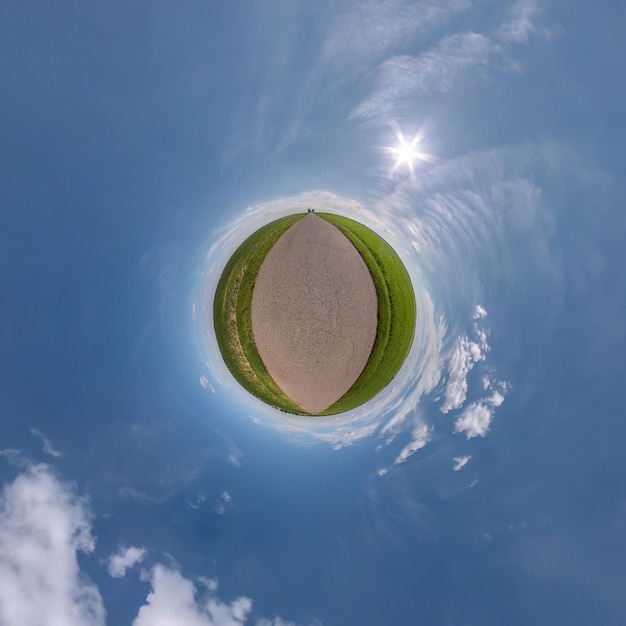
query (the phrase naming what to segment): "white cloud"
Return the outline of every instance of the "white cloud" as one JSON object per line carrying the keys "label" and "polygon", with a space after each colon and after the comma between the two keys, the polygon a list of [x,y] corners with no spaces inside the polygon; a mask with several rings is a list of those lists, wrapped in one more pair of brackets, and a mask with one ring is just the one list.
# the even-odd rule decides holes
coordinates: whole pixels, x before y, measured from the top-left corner
{"label": "white cloud", "polygon": [[56,479],[44,464],[31,467],[3,488],[0,498],[0,623],[4,626],[105,626],[105,612],[99,590],[80,571],[76,552],[91,553],[94,549],[94,540],[91,534],[89,510],[85,501],[77,496],[72,487],[63,484]]}
{"label": "white cloud", "polygon": [[464,335],[459,337],[449,362],[449,376],[445,391],[445,398],[443,406],[440,409],[442,413],[446,413],[453,409],[460,407],[465,401],[468,389],[467,376],[469,372],[477,361],[484,360],[485,357],[484,352],[488,347],[482,339],[480,344],[470,341],[468,337]]}
{"label": "white cloud", "polygon": [[483,319],[487,316],[487,312],[484,307],[480,306],[482,305],[477,305],[474,312],[473,317],[473,319]]}
{"label": "white cloud", "polygon": [[44,453],[56,458],[63,456],[61,452],[55,449],[52,445],[48,437],[42,432],[35,428],[31,428],[30,433],[42,440],[43,445],[43,449]]}
{"label": "white cloud", "polygon": [[393,57],[379,68],[373,91],[367,99],[356,107],[349,116],[353,118],[374,119],[387,116],[400,103],[407,100],[413,101],[417,97],[437,93],[447,93],[456,88],[460,82],[476,81],[481,78],[492,56],[496,54],[501,55],[500,47],[484,35],[472,32],[464,32],[445,37],[435,46],[417,56],[406,55]]}
{"label": "white cloud", "polygon": [[221,494],[221,498],[225,501],[223,502],[230,503],[232,500],[232,498],[229,492],[225,491]]}
{"label": "white cloud", "polygon": [[470,454],[466,456],[456,457],[454,459],[455,464],[453,468],[454,471],[458,471],[462,469],[469,461],[472,458]]}
{"label": "white cloud", "polygon": [[498,36],[501,40],[516,43],[526,43],[531,35],[537,31],[536,17],[538,17],[539,9],[538,4],[536,0],[518,0],[512,7],[510,19],[503,23],[498,32]]}
{"label": "white cloud", "polygon": [[[96,544],[91,533],[91,516],[86,500],[77,496],[72,486],[61,483],[44,464],[30,467],[4,488],[0,494],[0,625],[8,626],[105,626],[105,611],[99,590],[80,570],[76,552],[92,553]],[[142,573],[142,578],[151,584],[151,590],[133,622],[133,626],[169,626],[176,623],[191,626],[241,626],[248,623],[253,601],[243,596],[225,603],[215,596],[218,586],[216,579],[198,578],[197,584],[185,578],[175,569],[157,565],[151,571]],[[108,571],[113,577],[123,578],[130,568],[145,557],[145,548],[128,547],[108,558]],[[296,626],[276,616],[269,620],[260,618],[256,623],[274,626]]]}
{"label": "white cloud", "polygon": [[413,454],[424,447],[430,438],[430,428],[425,424],[420,424],[413,430],[411,442],[404,447],[394,461],[394,464],[399,464],[404,462]]}
{"label": "white cloud", "polygon": [[494,391],[490,397],[486,399],[486,402],[493,407],[499,407],[503,403],[504,399],[504,395],[498,391]]}
{"label": "white cloud", "polygon": [[377,475],[381,477],[388,473],[388,469],[386,468],[382,468],[378,470],[377,471]]}
{"label": "white cloud", "polygon": [[[152,588],[131,626],[169,626],[181,624],[185,626],[240,626],[251,624],[252,599],[242,595],[231,602],[225,602],[217,598],[218,580],[199,577],[195,582],[186,578],[176,569],[159,564],[148,572],[143,572],[142,578],[150,583]],[[269,619],[260,617],[254,621],[255,626],[298,626],[277,616]]]}
{"label": "white cloud", "polygon": [[476,402],[469,405],[462,413],[455,423],[455,432],[465,432],[467,439],[479,436],[484,437],[488,431],[494,415],[491,407],[482,402]]}
{"label": "white cloud", "polygon": [[187,626],[240,626],[245,623],[252,607],[252,602],[249,598],[242,596],[229,603],[223,602],[210,593],[204,598],[198,596],[199,590],[193,582],[185,578],[176,570],[157,565],[150,572],[147,577],[152,589],[134,621],[132,626],[169,626],[175,624],[183,624]]}
{"label": "white cloud", "polygon": [[125,576],[127,570],[143,560],[146,555],[146,551],[144,548],[128,547],[109,557],[108,562],[108,572],[112,577],[121,578]]}

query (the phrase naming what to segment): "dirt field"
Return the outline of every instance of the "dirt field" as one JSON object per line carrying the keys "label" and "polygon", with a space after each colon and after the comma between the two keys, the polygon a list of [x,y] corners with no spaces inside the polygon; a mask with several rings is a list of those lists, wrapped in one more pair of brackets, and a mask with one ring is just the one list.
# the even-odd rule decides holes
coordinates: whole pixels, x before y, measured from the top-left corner
{"label": "dirt field", "polygon": [[377,298],[375,288],[367,266],[353,245],[335,226],[313,214],[308,214],[285,232],[265,258],[257,276],[252,299],[252,330],[259,354],[273,379],[290,398],[308,412],[318,413],[326,409],[346,393],[356,380],[367,363],[375,339],[377,324]]}

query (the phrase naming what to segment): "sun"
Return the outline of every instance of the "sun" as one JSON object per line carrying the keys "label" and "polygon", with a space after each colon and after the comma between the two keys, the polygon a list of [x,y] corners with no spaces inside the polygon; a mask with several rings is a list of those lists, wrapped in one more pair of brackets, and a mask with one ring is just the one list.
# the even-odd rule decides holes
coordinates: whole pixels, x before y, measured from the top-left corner
{"label": "sun", "polygon": [[393,171],[397,170],[400,166],[406,165],[412,177],[415,173],[414,161],[418,160],[433,161],[433,156],[417,150],[418,147],[424,136],[423,132],[418,132],[411,141],[407,141],[404,135],[396,125],[393,125],[394,131],[398,140],[398,145],[394,147],[388,147],[384,151],[394,156],[396,160],[392,170]]}
{"label": "sun", "polygon": [[396,166],[406,163],[410,166],[415,158],[417,158],[419,153],[415,152],[415,147],[418,142],[419,137],[415,137],[411,143],[406,143],[404,137],[401,137],[400,145],[394,149],[397,156],[397,161]]}

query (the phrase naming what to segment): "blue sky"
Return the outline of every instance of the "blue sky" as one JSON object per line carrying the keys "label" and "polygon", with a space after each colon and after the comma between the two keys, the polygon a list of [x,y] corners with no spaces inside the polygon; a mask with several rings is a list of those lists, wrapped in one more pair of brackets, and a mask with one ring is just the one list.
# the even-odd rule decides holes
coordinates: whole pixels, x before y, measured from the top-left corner
{"label": "blue sky", "polygon": [[[0,9],[0,73],[3,78],[0,165],[0,625],[5,626],[108,625],[277,626],[419,624],[455,626],[510,624],[623,624],[626,526],[623,402],[626,302],[623,119],[626,101],[623,10],[617,3],[567,3],[556,0],[327,1],[316,3],[281,0],[260,2],[4,3]],[[220,359],[210,324],[212,290],[228,257],[247,234],[272,218],[311,206],[348,215],[378,230],[400,254],[415,285],[418,319],[414,344],[403,370],[376,399],[336,420],[300,421],[272,411],[237,387]],[[418,136],[417,157],[399,163],[394,149]]]}

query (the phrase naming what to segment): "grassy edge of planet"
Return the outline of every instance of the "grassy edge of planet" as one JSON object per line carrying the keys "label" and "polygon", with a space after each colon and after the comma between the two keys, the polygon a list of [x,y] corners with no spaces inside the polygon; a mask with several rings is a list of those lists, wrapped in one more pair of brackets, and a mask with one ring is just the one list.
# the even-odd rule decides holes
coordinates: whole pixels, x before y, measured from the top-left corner
{"label": "grassy edge of planet", "polygon": [[[378,301],[378,321],[376,337],[368,362],[357,380],[344,396],[319,415],[330,415],[347,411],[366,402],[387,386],[397,373],[409,352],[413,339],[416,313],[414,293],[408,273],[397,254],[384,239],[360,223],[342,216],[326,213],[316,213],[340,230],[356,248],[365,262],[373,279]],[[213,315],[216,338],[226,365],[238,382],[249,392],[271,406],[296,415],[310,415],[289,399],[270,376],[257,350],[252,331],[251,312],[252,295],[257,274],[266,255],[282,235],[305,214],[295,214],[275,220],[257,230],[239,246],[224,268],[215,292]]]}
{"label": "grassy edge of planet", "polygon": [[266,403],[286,412],[304,415],[309,414],[287,397],[274,381],[267,370],[257,350],[252,331],[251,314],[252,293],[257,274],[265,256],[286,230],[307,214],[303,213],[280,218],[262,227],[246,239],[237,249],[224,268],[216,289],[213,308],[213,317],[215,333],[219,348],[226,365],[235,378],[246,390]]}
{"label": "grassy edge of planet", "polygon": [[367,227],[349,218],[333,214],[319,213],[318,215],[336,226],[351,242],[361,255],[369,269],[375,286],[378,302],[378,325],[374,345],[366,366],[355,383],[339,400],[319,415],[329,415],[347,411],[364,403],[373,397],[389,384],[399,370],[407,356],[413,341],[416,317],[416,306],[412,284],[407,271],[398,255],[384,239]]}

